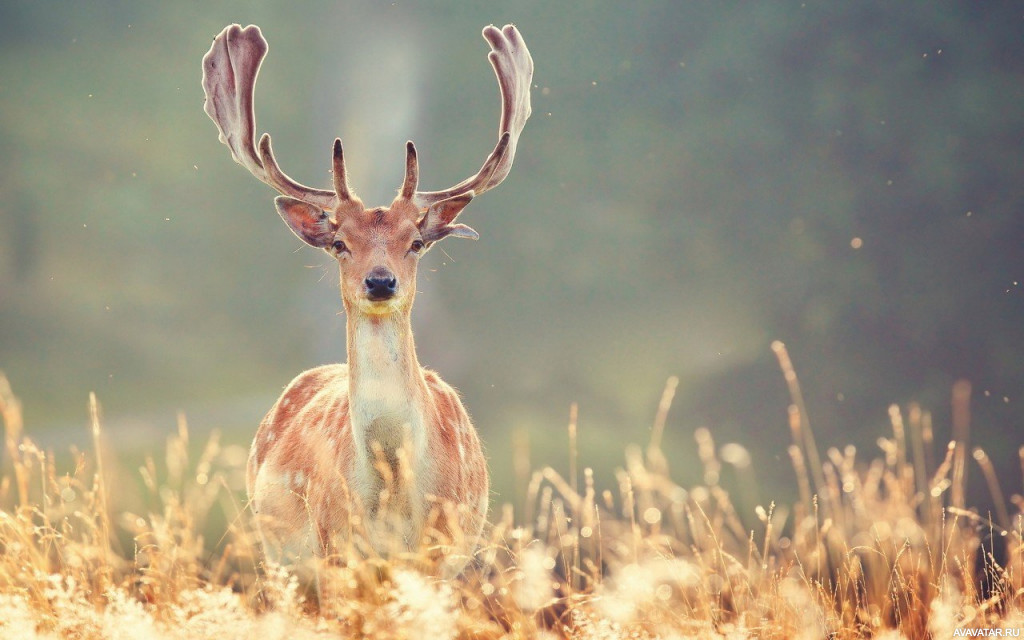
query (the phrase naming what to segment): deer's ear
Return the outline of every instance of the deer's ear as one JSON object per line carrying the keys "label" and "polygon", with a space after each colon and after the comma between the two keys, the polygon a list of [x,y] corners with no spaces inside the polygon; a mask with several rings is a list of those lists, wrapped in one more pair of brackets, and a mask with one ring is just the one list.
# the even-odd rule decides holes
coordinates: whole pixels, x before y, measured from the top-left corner
{"label": "deer's ear", "polygon": [[473,191],[444,200],[430,206],[418,224],[419,230],[424,242],[429,245],[448,236],[479,239],[479,234],[471,228],[463,224],[453,224],[455,219],[472,199],[474,195]]}
{"label": "deer's ear", "polygon": [[311,246],[318,248],[325,249],[329,247],[333,241],[337,230],[337,226],[328,214],[320,208],[306,202],[287,196],[278,196],[274,202],[279,214],[296,236]]}

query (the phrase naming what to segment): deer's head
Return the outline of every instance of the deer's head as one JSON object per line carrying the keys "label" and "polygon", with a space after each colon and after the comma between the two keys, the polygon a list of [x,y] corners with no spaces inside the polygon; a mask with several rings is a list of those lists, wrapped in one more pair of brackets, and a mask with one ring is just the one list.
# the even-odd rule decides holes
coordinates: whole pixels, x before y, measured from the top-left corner
{"label": "deer's head", "polygon": [[466,225],[453,222],[474,195],[472,190],[437,201],[422,210],[414,201],[418,179],[418,165],[415,147],[412,142],[407,143],[406,177],[398,195],[389,207],[366,208],[348,187],[341,141],[335,140],[333,178],[338,203],[331,214],[316,205],[291,196],[277,196],[275,204],[280,215],[298,237],[311,246],[325,250],[337,259],[340,267],[342,296],[347,309],[374,315],[385,315],[408,308],[412,302],[416,287],[416,271],[420,256],[436,242],[448,236],[477,238],[478,234]]}
{"label": "deer's head", "polygon": [[256,25],[242,28],[238,24],[224,28],[203,60],[203,85],[206,95],[205,110],[219,128],[221,141],[228,146],[235,161],[282,194],[274,200],[279,214],[298,237],[311,246],[325,250],[340,262],[342,296],[347,310],[374,315],[387,315],[408,309],[413,302],[418,258],[436,242],[450,236],[477,239],[478,233],[455,220],[472,198],[502,182],[511,169],[519,136],[529,116],[533,61],[517,29],[510,24],[501,29],[489,25],[482,32],[492,49],[488,56],[498,79],[502,101],[498,142],[478,173],[444,191],[418,192],[418,159],[413,142],[407,143],[405,181],[389,207],[366,208],[348,186],[341,140],[335,139],[333,153],[333,191],[306,187],[284,174],[274,158],[268,133],[255,144],[253,98],[256,75],[269,46]]}

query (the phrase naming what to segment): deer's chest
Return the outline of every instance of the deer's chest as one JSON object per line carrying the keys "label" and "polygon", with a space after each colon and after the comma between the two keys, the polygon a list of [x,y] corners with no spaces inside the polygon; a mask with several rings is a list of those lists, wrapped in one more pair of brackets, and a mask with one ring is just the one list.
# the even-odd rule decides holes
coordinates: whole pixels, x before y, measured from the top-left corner
{"label": "deer's chest", "polygon": [[427,445],[422,410],[413,400],[407,385],[387,376],[368,376],[350,391],[350,415],[357,448],[356,454],[357,466],[360,470],[357,489],[367,506],[376,505],[381,491],[387,488],[390,495],[401,499],[402,504],[390,505],[404,512],[409,510],[412,504],[420,501],[420,494],[426,493],[425,483],[430,475],[423,467]]}

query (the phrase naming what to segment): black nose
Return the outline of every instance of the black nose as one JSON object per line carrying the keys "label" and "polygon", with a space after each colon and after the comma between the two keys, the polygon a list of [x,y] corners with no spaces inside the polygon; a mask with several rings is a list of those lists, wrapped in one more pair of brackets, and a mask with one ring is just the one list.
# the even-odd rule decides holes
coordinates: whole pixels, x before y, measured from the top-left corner
{"label": "black nose", "polygon": [[366,292],[369,299],[373,301],[380,301],[389,299],[394,296],[397,286],[397,279],[393,277],[387,276],[382,277],[374,275],[366,278],[365,281]]}

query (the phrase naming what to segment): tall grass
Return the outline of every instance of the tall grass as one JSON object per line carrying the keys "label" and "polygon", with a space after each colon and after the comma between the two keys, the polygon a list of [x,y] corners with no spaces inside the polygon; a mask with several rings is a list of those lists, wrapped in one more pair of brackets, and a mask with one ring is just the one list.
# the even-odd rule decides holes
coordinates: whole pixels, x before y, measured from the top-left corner
{"label": "tall grass", "polygon": [[[168,440],[163,465],[149,458],[135,475],[147,497],[139,514],[115,507],[130,481],[113,470],[101,442],[101,421],[95,397],[90,402],[93,451],[73,453],[73,463],[63,471],[25,435],[19,402],[0,376],[0,407],[5,427],[6,456],[0,499],[0,638],[301,638],[312,637],[426,638],[899,638],[952,637],[957,629],[1019,629],[1024,626],[1024,556],[1019,494],[1012,515],[986,454],[967,450],[969,386],[960,382],[954,390],[954,439],[935,460],[930,415],[916,407],[890,409],[891,435],[879,439],[881,457],[861,461],[852,447],[818,452],[794,372],[782,344],[774,345],[792,394],[790,456],[800,499],[794,503],[758,505],[753,513],[741,512],[719,480],[725,465],[749,482],[750,454],[736,444],[717,447],[708,429],[697,430],[696,445],[704,470],[703,485],[686,488],[673,481],[661,441],[676,382],[668,381],[647,448],[630,447],[615,478],[618,491],[598,491],[590,468],[577,472],[575,410],[569,428],[571,471],[566,479],[550,468],[520,472],[524,504],[517,515],[510,505],[498,509],[478,556],[462,578],[445,582],[415,571],[416,562],[370,559],[320,565],[320,596],[314,599],[288,570],[262,564],[239,485],[245,458],[213,437],[196,459],[190,459],[186,422]],[[998,504],[994,521],[965,508],[968,457],[974,460]],[[207,520],[225,518],[223,538],[204,540]]]}

